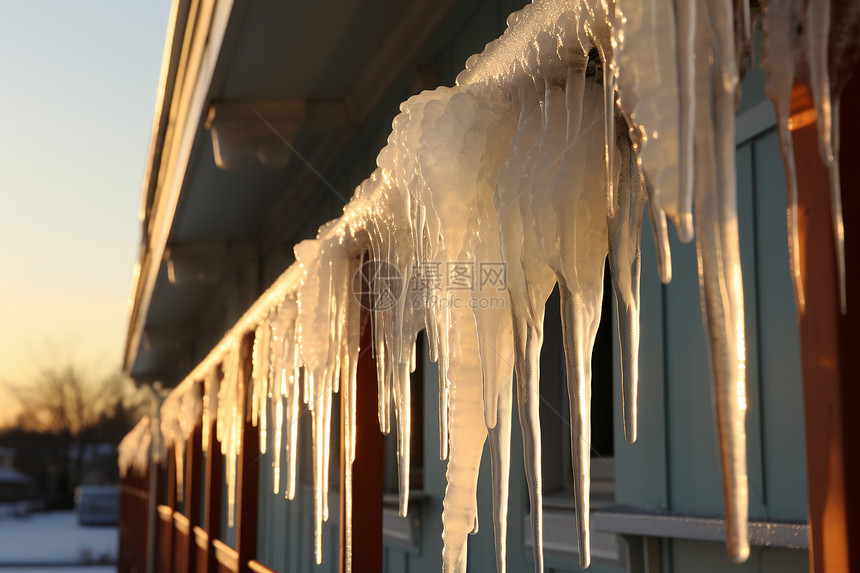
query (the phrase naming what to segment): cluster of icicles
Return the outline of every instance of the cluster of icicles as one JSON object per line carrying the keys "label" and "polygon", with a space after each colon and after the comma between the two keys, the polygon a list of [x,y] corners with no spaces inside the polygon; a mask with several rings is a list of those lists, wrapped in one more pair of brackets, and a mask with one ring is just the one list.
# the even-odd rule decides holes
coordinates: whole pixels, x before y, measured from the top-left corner
{"label": "cluster of icicles", "polygon": [[[161,427],[176,440],[185,439],[202,409],[204,432],[215,415],[218,439],[228,460],[229,511],[232,519],[236,459],[245,412],[239,411],[241,382],[240,336],[255,328],[250,416],[260,431],[261,451],[273,432],[274,491],[295,496],[298,417],[302,403],[312,414],[316,557],[320,562],[322,522],[327,520],[332,394],[340,391],[345,405],[346,553],[351,553],[351,468],[355,455],[356,368],[360,352],[361,306],[351,286],[364,260],[383,262],[397,270],[406,285],[425,264],[504,262],[508,276],[503,305],[451,304],[433,281],[421,281],[421,306],[404,295],[370,313],[374,354],[378,368],[378,415],[381,432],[396,428],[401,514],[407,514],[410,460],[410,373],[415,367],[415,340],[425,330],[431,359],[438,362],[440,457],[448,463],[443,515],[443,571],[465,571],[468,535],[477,529],[476,484],[484,443],[490,444],[497,565],[504,572],[512,397],[516,390],[530,502],[535,571],[543,571],[539,365],[545,304],[556,283],[559,287],[570,406],[571,441],[580,565],[589,565],[590,359],[601,312],[604,266],[608,256],[616,302],[623,385],[624,433],[628,442],[636,441],[641,227],[646,206],[653,231],[661,280],[671,280],[668,221],[685,243],[696,237],[702,301],[711,358],[725,497],[727,550],[737,562],[748,557],[745,411],[746,407],[744,317],[736,212],[734,119],[742,73],[751,60],[749,3],[744,0],[577,0],[537,1],[510,17],[506,33],[468,61],[455,86],[423,92],[404,103],[371,177],[359,186],[342,217],[321,228],[317,239],[295,246],[296,262],[207,358],[203,400],[166,402]],[[795,80],[808,78],[819,120],[822,157],[830,168],[839,261],[842,251],[837,169],[838,94],[846,79],[839,74],[855,51],[848,41],[830,42],[831,5],[827,0],[773,0],[764,6],[766,88],[775,105],[789,183],[791,240],[796,242],[796,192],[787,109]],[[391,293],[386,280],[372,275],[370,287],[377,300]],[[848,2],[832,7],[844,23],[858,21]],[[802,291],[793,265],[801,310]],[[481,297],[475,289],[463,297]]]}
{"label": "cluster of icicles", "polygon": [[118,447],[118,461],[120,476],[125,478],[131,470],[143,475],[150,462],[158,463],[163,459],[165,450],[162,433],[159,427],[159,419],[144,415],[129,433],[124,436]]}

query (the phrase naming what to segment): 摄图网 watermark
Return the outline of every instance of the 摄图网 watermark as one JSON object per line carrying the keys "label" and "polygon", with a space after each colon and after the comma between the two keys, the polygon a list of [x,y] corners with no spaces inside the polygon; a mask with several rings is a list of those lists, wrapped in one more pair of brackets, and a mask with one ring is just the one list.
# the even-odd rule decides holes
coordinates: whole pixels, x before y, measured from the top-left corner
{"label": "\u6444\u56fe\u7f51 watermark", "polygon": [[427,308],[480,309],[500,308],[505,306],[507,286],[506,266],[504,262],[488,261],[458,261],[413,263],[403,273],[393,264],[380,260],[368,260],[355,272],[352,282],[352,293],[362,306],[373,311],[384,311],[392,308],[402,301],[414,309]]}

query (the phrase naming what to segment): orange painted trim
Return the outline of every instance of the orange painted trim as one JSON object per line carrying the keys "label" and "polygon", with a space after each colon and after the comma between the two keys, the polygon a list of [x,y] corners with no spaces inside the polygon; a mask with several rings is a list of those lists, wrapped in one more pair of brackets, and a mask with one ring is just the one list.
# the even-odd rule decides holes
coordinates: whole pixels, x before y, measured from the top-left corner
{"label": "orange painted trim", "polygon": [[[858,453],[853,419],[858,415],[857,391],[852,389],[858,379],[855,355],[860,348],[857,333],[860,304],[857,287],[858,250],[849,232],[860,229],[860,213],[857,202],[843,196],[843,210],[846,230],[846,261],[850,276],[847,283],[848,315],[841,315],[827,171],[819,155],[815,111],[807,89],[799,85],[792,94],[792,135],[798,182],[800,253],[802,281],[806,298],[806,312],[799,318],[802,359],[808,490],[810,569],[813,573],[847,573],[860,565],[859,545],[850,541],[860,527],[860,516],[855,493],[858,477],[856,469]],[[843,95],[842,132],[842,189],[852,190],[860,181],[850,172],[860,156],[860,145],[848,136],[856,131],[860,115],[855,104],[860,93],[860,81],[857,76]]]}

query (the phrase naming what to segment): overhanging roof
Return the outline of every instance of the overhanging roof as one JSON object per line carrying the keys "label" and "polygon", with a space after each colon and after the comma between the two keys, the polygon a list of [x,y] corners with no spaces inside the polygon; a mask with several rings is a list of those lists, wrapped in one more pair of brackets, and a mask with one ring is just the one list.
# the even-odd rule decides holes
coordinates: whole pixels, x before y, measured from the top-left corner
{"label": "overhanging roof", "polygon": [[[236,299],[237,274],[251,275],[251,301],[263,288],[259,263],[262,252],[283,239],[283,269],[291,262],[291,245],[334,214],[319,208],[321,199],[312,195],[319,180],[306,165],[289,153],[287,166],[272,169],[255,160],[239,162],[235,170],[223,170],[217,166],[211,126],[224,127],[222,141],[251,140],[268,130],[273,141],[285,139],[315,168],[325,171],[432,34],[453,3],[428,0],[397,4],[368,0],[345,0],[335,12],[313,4],[269,0],[173,1],[141,203],[142,245],[133,288],[123,368],[138,381],[159,380],[168,385],[176,384],[243,311]],[[230,309],[232,296],[233,317],[207,316],[215,300]],[[217,325],[220,331],[204,332],[202,324]]]}

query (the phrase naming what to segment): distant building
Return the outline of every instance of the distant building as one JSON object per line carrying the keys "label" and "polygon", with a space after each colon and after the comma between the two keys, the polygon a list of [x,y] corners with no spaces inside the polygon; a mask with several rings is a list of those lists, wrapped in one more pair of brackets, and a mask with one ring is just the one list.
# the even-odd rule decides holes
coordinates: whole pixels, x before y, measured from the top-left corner
{"label": "distant building", "polygon": [[14,463],[16,452],[13,448],[0,447],[0,504],[12,502],[24,501],[32,499],[33,491],[33,480],[15,468]]}

